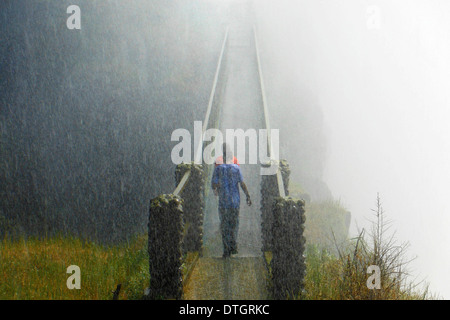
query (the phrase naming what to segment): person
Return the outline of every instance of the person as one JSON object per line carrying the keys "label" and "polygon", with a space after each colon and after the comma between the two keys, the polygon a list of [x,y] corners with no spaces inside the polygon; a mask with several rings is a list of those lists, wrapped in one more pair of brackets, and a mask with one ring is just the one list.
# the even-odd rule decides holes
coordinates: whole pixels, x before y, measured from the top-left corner
{"label": "person", "polygon": [[224,152],[223,157],[225,162],[216,166],[213,173],[211,184],[215,195],[219,197],[219,203],[218,207],[223,246],[223,257],[225,258],[237,253],[237,243],[236,243],[239,226],[240,196],[239,184],[246,196],[247,205],[251,206],[251,199],[247,187],[244,182],[241,170],[238,164],[233,163],[233,157],[230,150],[225,143],[222,148]]}
{"label": "person", "polygon": [[[224,156],[218,156],[215,161],[215,167],[220,166],[218,165],[224,164],[223,157]],[[233,156],[232,161],[232,163],[239,165],[237,158]]]}

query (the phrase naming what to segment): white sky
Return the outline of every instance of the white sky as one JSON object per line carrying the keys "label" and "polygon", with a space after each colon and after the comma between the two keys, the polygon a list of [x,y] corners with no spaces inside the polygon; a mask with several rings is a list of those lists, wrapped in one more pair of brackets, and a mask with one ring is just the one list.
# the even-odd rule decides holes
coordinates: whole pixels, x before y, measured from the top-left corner
{"label": "white sky", "polygon": [[274,37],[274,62],[286,61],[280,68],[296,74],[299,83],[307,86],[318,98],[325,117],[328,148],[328,155],[324,178],[335,198],[340,199],[353,214],[353,219],[360,227],[367,226],[367,219],[371,217],[378,192],[388,218],[393,221],[392,228],[397,231],[398,242],[409,241],[411,246],[408,252],[417,258],[410,266],[414,275],[429,282],[431,291],[450,299],[450,168],[450,0],[395,0],[375,1],[347,0],[343,1],[321,0],[295,1],[283,0],[270,2],[261,0],[259,9],[265,16],[270,28],[279,37]]}

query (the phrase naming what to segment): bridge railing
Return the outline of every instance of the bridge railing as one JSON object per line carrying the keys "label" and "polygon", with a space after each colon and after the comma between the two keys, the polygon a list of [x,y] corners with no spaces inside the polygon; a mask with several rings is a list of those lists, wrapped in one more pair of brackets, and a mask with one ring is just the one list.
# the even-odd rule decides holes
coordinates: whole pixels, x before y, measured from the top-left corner
{"label": "bridge railing", "polygon": [[183,286],[196,260],[188,261],[189,254],[194,252],[197,257],[202,254],[205,185],[208,167],[204,165],[202,160],[203,138],[207,128],[216,126],[218,114],[218,108],[214,105],[217,95],[221,94],[218,82],[220,72],[223,67],[223,58],[228,38],[228,28],[224,37],[211,92],[202,129],[202,133],[197,144],[193,162],[178,164],[175,170],[175,177],[176,187],[172,194],[163,194],[151,200],[150,204],[148,226],[148,244],[150,280],[149,290],[144,298],[149,299],[182,299]]}
{"label": "bridge railing", "polygon": [[262,248],[267,264],[271,280],[272,293],[273,299],[295,299],[302,295],[304,288],[304,280],[306,269],[304,253],[305,247],[304,227],[305,219],[305,201],[289,197],[288,192],[290,170],[287,161],[274,159],[274,150],[272,145],[270,119],[265,90],[257,37],[256,28],[254,28],[254,35],[258,68],[260,80],[262,100],[264,111],[265,124],[268,134],[268,143],[267,148],[271,161],[261,167],[277,166],[276,175],[262,175],[261,184],[261,211],[262,217],[261,228],[263,244]]}
{"label": "bridge railing", "polygon": [[[198,165],[194,163],[188,164],[181,164],[176,167],[175,178],[178,186],[174,193],[174,195],[183,197],[183,205],[184,223],[182,244],[183,244],[183,253],[192,252],[197,252],[201,253],[203,241],[203,221],[205,190],[205,171],[203,165]],[[183,181],[187,176],[189,179],[189,183],[185,182],[183,188],[177,188],[184,183]]]}

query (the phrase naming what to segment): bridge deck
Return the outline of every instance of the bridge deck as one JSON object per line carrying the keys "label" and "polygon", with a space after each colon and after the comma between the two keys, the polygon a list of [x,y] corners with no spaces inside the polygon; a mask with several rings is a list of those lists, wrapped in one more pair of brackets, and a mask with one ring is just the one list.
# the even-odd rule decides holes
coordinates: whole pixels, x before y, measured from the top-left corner
{"label": "bridge deck", "polygon": [[[266,281],[267,276],[261,249],[260,181],[259,164],[248,164],[248,155],[249,145],[246,149],[247,155],[246,164],[241,164],[242,172],[253,202],[252,206],[248,207],[245,202],[245,197],[241,191],[241,205],[239,221],[238,246],[238,254],[227,259],[222,258],[223,249],[219,225],[218,208],[218,200],[208,187],[206,195],[204,226],[204,248],[203,254],[192,273],[189,283],[185,286],[184,299],[267,299]],[[220,79],[225,84],[224,94],[220,105],[219,128],[225,137],[226,129],[259,129],[264,128],[261,95],[252,25],[249,19],[249,9],[244,6],[233,12],[232,20],[229,27],[228,47],[225,66]],[[208,186],[211,179],[212,171],[208,179]]]}

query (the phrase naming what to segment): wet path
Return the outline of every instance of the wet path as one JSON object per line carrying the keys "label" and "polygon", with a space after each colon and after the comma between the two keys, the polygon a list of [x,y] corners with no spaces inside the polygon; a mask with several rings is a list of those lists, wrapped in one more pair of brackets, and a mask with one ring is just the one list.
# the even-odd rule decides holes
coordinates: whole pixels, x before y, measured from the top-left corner
{"label": "wet path", "polygon": [[184,290],[184,299],[189,300],[264,300],[268,299],[266,284],[266,273],[262,258],[250,257],[252,258],[231,258],[227,259],[208,257],[202,257],[197,263],[196,267],[193,271],[189,281]]}

